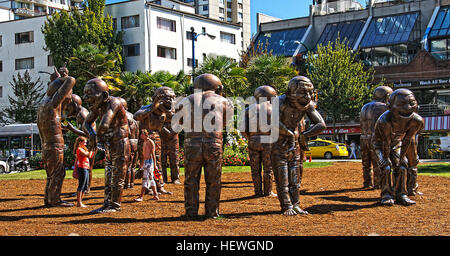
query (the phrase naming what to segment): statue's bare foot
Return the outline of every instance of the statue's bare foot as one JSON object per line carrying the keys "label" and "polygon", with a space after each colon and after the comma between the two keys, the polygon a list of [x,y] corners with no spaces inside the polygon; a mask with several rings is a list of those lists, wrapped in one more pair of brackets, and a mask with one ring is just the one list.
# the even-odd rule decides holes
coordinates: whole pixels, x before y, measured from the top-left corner
{"label": "statue's bare foot", "polygon": [[295,206],[294,209],[298,214],[306,215],[310,214],[308,212],[302,209],[298,206]]}
{"label": "statue's bare foot", "polygon": [[293,209],[288,209],[282,213],[284,214],[282,215],[287,216],[292,216],[297,215],[297,212]]}

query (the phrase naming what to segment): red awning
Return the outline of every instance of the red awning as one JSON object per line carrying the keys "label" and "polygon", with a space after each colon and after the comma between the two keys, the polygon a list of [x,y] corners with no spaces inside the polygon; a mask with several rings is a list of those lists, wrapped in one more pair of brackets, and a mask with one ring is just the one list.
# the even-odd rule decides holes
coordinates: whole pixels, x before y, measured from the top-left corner
{"label": "red awning", "polygon": [[425,123],[423,131],[445,130],[450,130],[450,116],[437,116],[433,117],[424,117],[424,121]]}
{"label": "red awning", "polygon": [[[337,134],[341,134],[356,133],[361,133],[361,130],[359,126],[351,126],[347,127],[337,127]],[[323,133],[320,134],[333,134],[333,128],[328,127],[328,128],[321,132]]]}

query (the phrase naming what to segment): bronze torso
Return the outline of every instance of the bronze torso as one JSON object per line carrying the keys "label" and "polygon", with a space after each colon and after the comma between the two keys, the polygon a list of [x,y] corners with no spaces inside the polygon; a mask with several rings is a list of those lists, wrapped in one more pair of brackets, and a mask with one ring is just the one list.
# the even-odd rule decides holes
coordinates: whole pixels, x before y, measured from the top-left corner
{"label": "bronze torso", "polygon": [[385,103],[373,101],[364,105],[362,109],[361,110],[360,116],[361,136],[363,137],[372,136],[372,135],[374,131],[375,124],[380,115],[384,113],[387,109],[387,105]]}

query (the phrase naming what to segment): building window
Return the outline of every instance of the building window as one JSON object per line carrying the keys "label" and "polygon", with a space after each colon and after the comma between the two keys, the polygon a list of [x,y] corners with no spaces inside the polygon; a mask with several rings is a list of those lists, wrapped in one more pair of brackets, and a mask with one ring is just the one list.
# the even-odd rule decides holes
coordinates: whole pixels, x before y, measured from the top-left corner
{"label": "building window", "polygon": [[224,14],[224,8],[220,7],[219,8],[219,13]]}
{"label": "building window", "polygon": [[157,25],[158,29],[162,29],[174,32],[176,32],[176,21],[159,17],[157,17]]}
{"label": "building window", "polygon": [[50,56],[49,54],[47,59],[48,65],[49,67],[54,66],[53,59],[51,55]]}
{"label": "building window", "polygon": [[159,57],[172,59],[176,59],[176,50],[177,49],[168,47],[160,46],[158,44],[157,49],[157,56]]}
{"label": "building window", "polygon": [[34,42],[34,33],[33,31],[29,31],[29,32],[16,33],[15,36],[15,44],[19,44],[28,43]]}
{"label": "building window", "polygon": [[121,19],[121,28],[124,29],[136,27],[139,27],[139,15],[133,15],[135,16],[131,16],[123,17]]}
{"label": "building window", "polygon": [[123,48],[124,54],[123,52],[124,57],[139,56],[140,54],[140,44],[132,44],[130,45],[124,45]]}
{"label": "building window", "polygon": [[220,37],[221,41],[227,43],[231,44],[235,44],[235,35],[230,33],[228,33],[221,31],[220,33]]}
{"label": "building window", "polygon": [[117,18],[113,18],[112,21],[112,25],[114,30],[117,30]]}
{"label": "building window", "polygon": [[3,65],[1,60],[0,62],[0,72],[4,71],[3,70]]}
{"label": "building window", "polygon": [[0,47],[2,47],[2,36],[0,34]]}
{"label": "building window", "polygon": [[238,3],[238,9],[243,9],[243,4],[242,3]]}
{"label": "building window", "polygon": [[202,8],[203,11],[208,11],[208,5],[203,5]]}
{"label": "building window", "polygon": [[442,39],[432,40],[430,44],[430,53],[436,58],[440,60],[449,59],[450,45],[450,39],[444,39],[446,38]]}
{"label": "building window", "polygon": [[0,98],[3,98],[3,86],[0,86]]}
{"label": "building window", "polygon": [[34,57],[29,57],[31,58],[27,58],[17,59],[15,61],[15,70],[29,69],[33,69],[34,67]]}
{"label": "building window", "polygon": [[[192,58],[187,58],[187,65],[190,67],[192,67]],[[198,59],[195,59],[195,67],[198,67]]]}

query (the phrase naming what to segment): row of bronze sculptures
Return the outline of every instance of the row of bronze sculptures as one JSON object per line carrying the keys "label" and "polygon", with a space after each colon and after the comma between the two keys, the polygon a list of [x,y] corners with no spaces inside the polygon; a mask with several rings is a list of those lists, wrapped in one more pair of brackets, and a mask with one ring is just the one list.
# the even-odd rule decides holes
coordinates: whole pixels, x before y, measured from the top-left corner
{"label": "row of bronze sculptures", "polygon": [[[63,161],[64,140],[63,128],[89,138],[88,147],[95,152],[98,148],[106,152],[104,205],[92,213],[114,212],[120,209],[123,189],[133,185],[135,177],[134,171],[138,162],[143,160],[140,156],[142,147],[139,143],[140,130],[146,130],[160,141],[160,158],[163,179],[158,185],[159,192],[168,193],[162,186],[167,182],[167,159],[169,159],[171,171],[171,182],[180,185],[178,159],[178,132],[173,129],[173,120],[176,113],[184,111],[184,117],[195,117],[180,121],[187,129],[184,134],[185,169],[184,192],[185,217],[197,217],[199,208],[199,187],[202,168],[204,172],[206,186],[205,205],[205,216],[212,218],[218,217],[221,186],[223,140],[223,129],[232,118],[234,105],[222,95],[223,87],[220,79],[210,73],[195,77],[192,94],[182,100],[178,106],[194,106],[190,108],[174,108],[175,93],[170,87],[160,87],[155,91],[151,104],[142,107],[134,114],[128,112],[126,100],[110,95],[108,85],[99,78],[90,79],[84,87],[83,98],[89,109],[83,108],[81,97],[72,93],[76,80],[69,76],[66,67],[52,74],[45,99],[38,109],[38,124],[42,145],[42,156],[47,174],[44,202],[46,206],[72,206],[68,202],[61,200],[61,192],[65,171]],[[299,191],[303,169],[303,160],[308,138],[319,135],[327,126],[316,108],[314,97],[314,87],[310,80],[303,76],[297,76],[290,80],[285,94],[278,97],[274,88],[266,85],[257,88],[254,94],[256,101],[246,109],[244,117],[245,129],[242,133],[247,139],[255,196],[278,196],[283,215],[309,214],[300,208]],[[366,186],[381,186],[381,204],[392,204],[395,198],[401,204],[408,205],[414,203],[406,195],[415,189],[417,170],[417,160],[415,137],[423,125],[423,121],[417,114],[417,104],[412,93],[404,89],[393,92],[388,86],[375,89],[374,101],[363,107],[361,115],[363,149],[367,148],[363,158]],[[270,121],[272,115],[278,115],[277,123],[270,124],[277,128],[277,139],[269,143],[261,139],[270,134],[264,129],[248,129],[253,117],[248,113],[256,110],[267,114]],[[212,116],[214,124],[220,124],[220,130],[195,129],[196,123],[205,121]],[[374,163],[375,184],[371,183],[369,162]],[[77,128],[70,124],[63,125],[61,120],[75,118]],[[272,99],[277,99],[277,110],[272,111]],[[276,195],[272,190],[272,178],[276,182]],[[305,124],[305,116],[311,121],[308,128]],[[211,107],[200,107],[200,112],[196,111],[198,105]]]}

